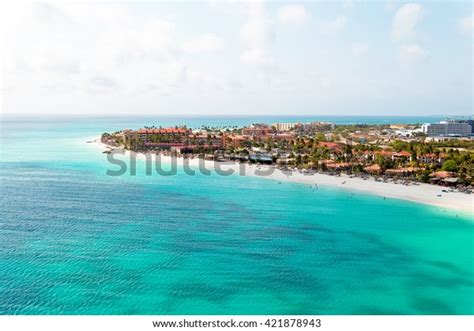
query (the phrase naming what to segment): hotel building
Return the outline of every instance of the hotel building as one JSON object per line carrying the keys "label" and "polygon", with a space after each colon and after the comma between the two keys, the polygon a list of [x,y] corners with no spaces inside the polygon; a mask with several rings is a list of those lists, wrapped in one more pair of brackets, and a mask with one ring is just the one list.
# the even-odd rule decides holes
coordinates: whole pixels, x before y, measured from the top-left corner
{"label": "hotel building", "polygon": [[468,136],[472,134],[472,127],[466,122],[457,121],[453,120],[449,120],[447,121],[442,121],[438,123],[426,123],[422,125],[422,132],[430,136]]}

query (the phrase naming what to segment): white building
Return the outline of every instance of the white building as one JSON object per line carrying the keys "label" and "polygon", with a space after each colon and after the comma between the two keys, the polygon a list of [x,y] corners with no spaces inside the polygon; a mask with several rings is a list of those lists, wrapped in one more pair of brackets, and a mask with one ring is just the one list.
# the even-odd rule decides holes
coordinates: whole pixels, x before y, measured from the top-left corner
{"label": "white building", "polygon": [[278,131],[288,131],[294,128],[299,124],[297,123],[276,123],[272,124],[276,129]]}
{"label": "white building", "polygon": [[422,125],[422,132],[430,136],[467,136],[471,135],[472,128],[468,123],[455,121],[442,121],[438,123],[426,123]]}
{"label": "white building", "polygon": [[277,131],[288,131],[292,130],[296,128],[300,130],[307,131],[319,131],[321,132],[328,131],[332,130],[334,127],[333,123],[323,122],[297,123],[273,123],[272,126],[276,128]]}
{"label": "white building", "polygon": [[411,137],[417,133],[422,132],[423,132],[422,129],[409,129],[403,128],[405,129],[399,129],[394,131],[395,135],[405,137]]}

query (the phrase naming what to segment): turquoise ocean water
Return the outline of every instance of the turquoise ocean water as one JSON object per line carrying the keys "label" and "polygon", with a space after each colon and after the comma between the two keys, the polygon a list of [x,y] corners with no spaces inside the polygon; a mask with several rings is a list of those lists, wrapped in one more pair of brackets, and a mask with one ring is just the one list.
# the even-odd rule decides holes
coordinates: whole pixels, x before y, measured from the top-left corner
{"label": "turquoise ocean water", "polygon": [[[151,125],[240,125],[258,122],[309,120],[314,118],[144,118],[4,118],[1,123],[0,195],[0,314],[474,314],[474,271],[473,258],[474,224],[470,216],[429,206],[324,187],[311,191],[306,185],[276,182],[260,178],[205,176],[188,176],[181,171],[175,176],[145,176],[140,167],[136,176],[105,176],[106,169],[115,169],[96,146],[84,142],[107,131]],[[437,118],[317,117],[313,119],[345,123],[402,123],[435,121]]]}

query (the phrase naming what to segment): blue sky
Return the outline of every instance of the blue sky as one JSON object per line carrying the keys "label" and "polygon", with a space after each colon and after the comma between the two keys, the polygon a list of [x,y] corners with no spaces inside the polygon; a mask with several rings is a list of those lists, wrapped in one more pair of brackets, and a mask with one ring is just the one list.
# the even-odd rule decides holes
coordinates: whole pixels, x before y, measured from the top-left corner
{"label": "blue sky", "polygon": [[472,99],[473,89],[472,79],[473,11],[471,2],[334,1],[330,2],[223,1],[195,2],[114,2],[68,4],[63,2],[39,3],[10,6],[1,10],[0,19],[3,23],[2,58],[2,112],[10,114],[208,114],[231,115],[264,114],[289,115],[468,115],[473,113]]}

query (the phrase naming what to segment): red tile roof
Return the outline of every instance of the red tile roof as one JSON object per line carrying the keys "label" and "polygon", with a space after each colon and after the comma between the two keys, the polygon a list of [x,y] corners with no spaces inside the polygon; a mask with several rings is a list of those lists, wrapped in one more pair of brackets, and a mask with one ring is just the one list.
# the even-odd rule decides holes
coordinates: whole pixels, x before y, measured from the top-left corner
{"label": "red tile roof", "polygon": [[186,134],[190,131],[188,129],[182,128],[163,128],[159,129],[140,129],[134,132],[136,132],[140,134]]}
{"label": "red tile roof", "polygon": [[455,177],[455,173],[446,171],[438,171],[430,174],[431,177],[435,177],[444,179],[445,178],[450,178]]}
{"label": "red tile roof", "polygon": [[325,165],[329,168],[336,168],[334,169],[341,168],[345,168],[350,167],[356,165],[356,163],[347,162],[335,163],[329,163],[329,162]]}
{"label": "red tile roof", "polygon": [[421,170],[421,168],[415,167],[403,167],[405,168],[401,168],[387,169],[386,172],[388,174],[393,174],[408,173],[415,172]]}
{"label": "red tile roof", "polygon": [[338,143],[330,142],[319,142],[319,145],[322,146],[326,147],[330,149],[335,148],[340,148],[340,145]]}
{"label": "red tile roof", "polygon": [[381,167],[377,164],[373,164],[373,165],[368,166],[364,168],[365,171],[370,172],[379,172],[381,171]]}
{"label": "red tile roof", "polygon": [[398,152],[390,151],[382,150],[384,151],[376,151],[375,154],[378,154],[384,156],[393,157],[391,156],[402,157],[410,157],[411,155],[412,154],[406,151],[402,151]]}
{"label": "red tile roof", "polygon": [[411,153],[406,151],[402,151],[394,153],[394,157],[395,156],[410,157],[411,155]]}
{"label": "red tile roof", "polygon": [[167,147],[186,148],[193,148],[202,147],[207,148],[212,147],[216,147],[216,145],[212,145],[206,144],[201,145],[182,143],[175,143],[177,142],[171,143],[153,143],[147,142],[143,145],[151,147]]}

